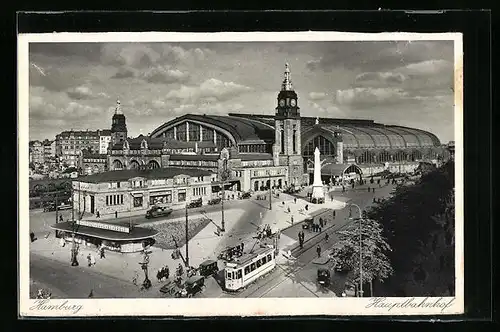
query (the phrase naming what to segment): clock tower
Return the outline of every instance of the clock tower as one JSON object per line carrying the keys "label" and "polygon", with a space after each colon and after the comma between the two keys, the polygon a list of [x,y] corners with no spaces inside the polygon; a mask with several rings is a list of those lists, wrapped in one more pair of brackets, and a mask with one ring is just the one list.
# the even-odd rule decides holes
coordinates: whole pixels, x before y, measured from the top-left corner
{"label": "clock tower", "polygon": [[301,143],[301,129],[300,108],[298,105],[298,99],[291,82],[289,63],[285,64],[284,79],[282,83],[281,90],[278,94],[276,111],[275,116],[275,145],[279,158],[279,165],[284,165],[288,166],[288,185],[298,185],[302,184],[303,174],[303,163]]}

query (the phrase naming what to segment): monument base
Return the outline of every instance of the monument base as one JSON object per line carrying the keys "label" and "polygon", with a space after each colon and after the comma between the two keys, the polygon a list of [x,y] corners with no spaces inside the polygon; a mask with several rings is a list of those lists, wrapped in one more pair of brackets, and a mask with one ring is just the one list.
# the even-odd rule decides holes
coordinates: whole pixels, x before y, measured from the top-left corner
{"label": "monument base", "polygon": [[317,204],[321,204],[325,202],[325,194],[324,187],[322,186],[313,186],[313,189],[311,197],[311,202]]}

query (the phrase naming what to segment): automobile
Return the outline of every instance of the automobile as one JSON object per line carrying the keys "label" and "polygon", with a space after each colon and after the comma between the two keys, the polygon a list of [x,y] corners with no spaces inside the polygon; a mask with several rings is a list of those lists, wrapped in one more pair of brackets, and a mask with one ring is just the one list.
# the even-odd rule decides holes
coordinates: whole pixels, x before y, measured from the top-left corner
{"label": "automobile", "polygon": [[342,295],[344,297],[355,297],[356,295],[356,287],[351,281],[347,280],[345,283],[345,289]]}
{"label": "automobile", "polygon": [[305,219],[302,225],[302,228],[305,229],[312,229],[312,226],[314,222],[313,218],[308,218],[306,219]]}
{"label": "automobile", "polygon": [[149,209],[146,213],[146,218],[150,219],[151,218],[164,217],[170,215],[173,211],[172,209],[168,207],[154,206],[153,207]]}
{"label": "automobile", "polygon": [[219,197],[212,199],[207,203],[210,205],[215,205],[220,204],[221,200],[223,200]]}
{"label": "automobile", "polygon": [[240,197],[240,199],[247,199],[251,197],[251,193],[250,192],[247,192],[243,193]]}
{"label": "automobile", "polygon": [[44,206],[43,211],[45,212],[49,212],[56,211],[56,205],[53,203],[49,204],[48,204]]}
{"label": "automobile", "polygon": [[204,283],[205,278],[204,277],[199,275],[196,275],[189,278],[185,281],[183,289],[180,292],[179,297],[185,297],[190,298],[197,294],[201,292],[205,286]]}
{"label": "automobile", "polygon": [[190,208],[194,208],[201,207],[202,205],[202,199],[200,198],[195,200],[194,200],[189,203],[187,207]]}
{"label": "automobile", "polygon": [[317,280],[320,285],[327,287],[330,285],[331,279],[331,275],[330,270],[323,268],[319,268],[317,272]]}
{"label": "automobile", "polygon": [[207,277],[213,275],[217,274],[219,270],[218,266],[217,261],[213,260],[206,260],[200,264],[198,269],[201,276]]}

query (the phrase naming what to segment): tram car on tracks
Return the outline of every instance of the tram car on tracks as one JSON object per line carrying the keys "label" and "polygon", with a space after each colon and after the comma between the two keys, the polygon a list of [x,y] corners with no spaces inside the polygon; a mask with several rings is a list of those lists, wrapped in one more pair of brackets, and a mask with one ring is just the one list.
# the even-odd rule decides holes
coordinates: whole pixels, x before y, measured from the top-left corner
{"label": "tram car on tracks", "polygon": [[237,291],[251,283],[260,277],[268,273],[274,269],[276,265],[276,250],[273,248],[266,247],[268,248],[257,248],[251,253],[247,253],[240,257],[237,262],[232,262],[227,264],[224,270],[225,280],[225,288],[229,291]]}

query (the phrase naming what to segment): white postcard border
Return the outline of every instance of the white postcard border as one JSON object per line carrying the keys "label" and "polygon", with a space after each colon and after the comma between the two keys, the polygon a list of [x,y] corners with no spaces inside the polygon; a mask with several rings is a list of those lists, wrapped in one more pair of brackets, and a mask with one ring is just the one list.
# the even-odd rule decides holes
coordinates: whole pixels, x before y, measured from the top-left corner
{"label": "white postcard border", "polygon": [[[377,33],[313,32],[302,32],[188,33],[165,32],[115,33],[68,33],[18,34],[18,210],[19,308],[19,315],[27,317],[135,316],[295,316],[318,315],[423,315],[460,314],[464,312],[464,287],[463,220],[464,216],[463,153],[463,60],[462,37],[461,33]],[[456,272],[455,297],[425,298],[310,298],[265,298],[229,299],[225,298],[209,299],[69,299],[42,301],[29,299],[29,204],[28,196],[29,188],[28,152],[29,130],[29,43],[40,42],[192,42],[240,42],[331,41],[354,41],[409,41],[454,40],[455,81],[455,189],[456,216],[455,229],[455,268]]]}

